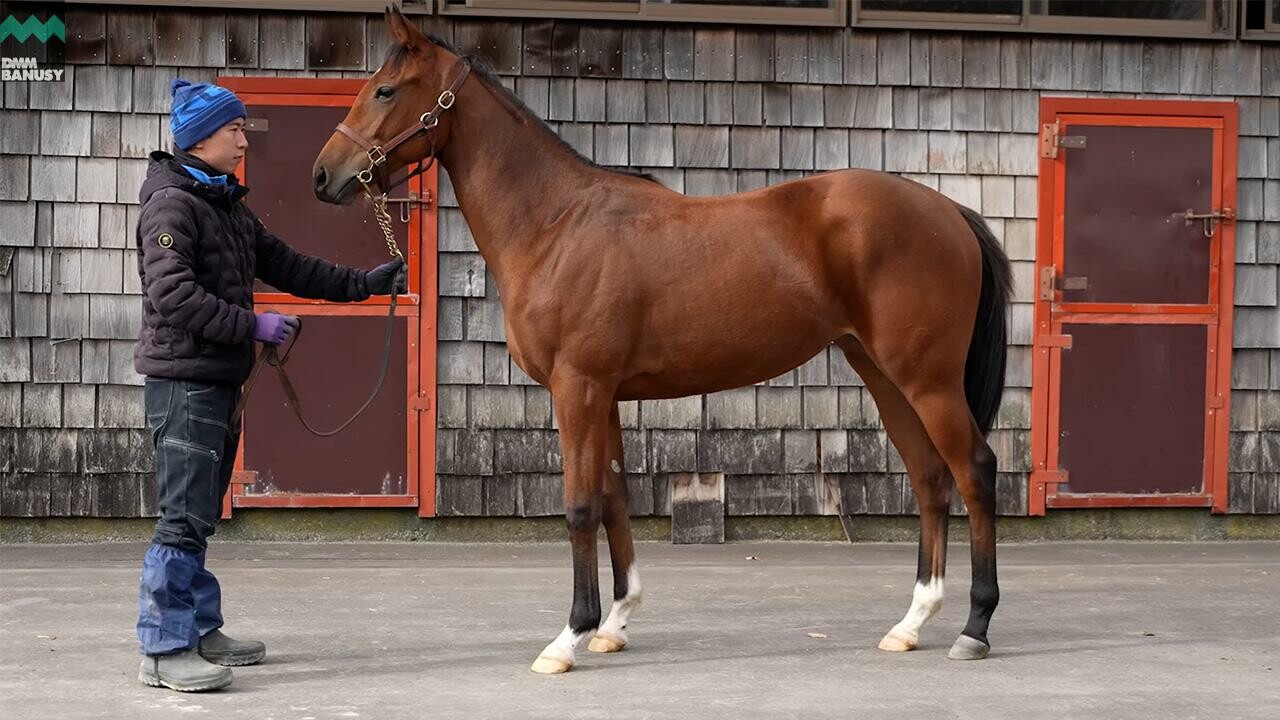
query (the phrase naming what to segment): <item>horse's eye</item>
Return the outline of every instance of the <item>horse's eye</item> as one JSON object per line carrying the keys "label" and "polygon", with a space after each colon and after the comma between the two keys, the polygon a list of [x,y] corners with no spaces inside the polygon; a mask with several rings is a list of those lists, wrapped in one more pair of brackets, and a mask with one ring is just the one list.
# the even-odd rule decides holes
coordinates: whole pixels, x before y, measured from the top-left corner
{"label": "horse's eye", "polygon": [[375,94],[376,99],[383,100],[389,99],[394,93],[394,89],[390,86],[385,86],[385,85],[378,88]]}

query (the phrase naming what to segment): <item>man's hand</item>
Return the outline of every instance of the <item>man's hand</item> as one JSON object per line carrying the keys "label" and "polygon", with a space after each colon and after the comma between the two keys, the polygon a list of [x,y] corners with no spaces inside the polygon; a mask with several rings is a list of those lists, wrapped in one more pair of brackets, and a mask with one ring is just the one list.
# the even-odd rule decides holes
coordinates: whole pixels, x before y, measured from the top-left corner
{"label": "man's hand", "polygon": [[295,316],[278,314],[273,312],[256,314],[256,324],[252,335],[253,339],[269,345],[277,346],[288,340],[300,326],[300,320]]}
{"label": "man's hand", "polygon": [[381,265],[369,271],[366,276],[366,287],[371,295],[390,295],[394,290],[397,294],[406,292],[407,286],[404,260],[397,258],[392,261]]}

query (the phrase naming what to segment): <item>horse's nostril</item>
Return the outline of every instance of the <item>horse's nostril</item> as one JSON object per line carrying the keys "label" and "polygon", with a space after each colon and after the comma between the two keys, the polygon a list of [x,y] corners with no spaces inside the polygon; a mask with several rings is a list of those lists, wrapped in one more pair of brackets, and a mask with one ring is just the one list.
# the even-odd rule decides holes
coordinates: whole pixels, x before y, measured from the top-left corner
{"label": "horse's nostril", "polygon": [[314,180],[315,189],[319,190],[323,189],[327,183],[327,175],[326,170],[322,167],[318,167],[315,173]]}

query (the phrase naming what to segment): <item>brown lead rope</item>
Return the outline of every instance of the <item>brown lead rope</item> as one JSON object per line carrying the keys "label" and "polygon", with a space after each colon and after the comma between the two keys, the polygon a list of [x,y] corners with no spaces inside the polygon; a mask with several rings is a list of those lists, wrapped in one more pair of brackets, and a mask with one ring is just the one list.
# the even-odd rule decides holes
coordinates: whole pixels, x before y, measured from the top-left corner
{"label": "brown lead rope", "polygon": [[[275,368],[289,405],[304,428],[317,437],[331,437],[346,429],[368,409],[382,388],[387,375],[392,348],[395,315],[398,295],[394,278],[386,324],[383,359],[379,375],[372,393],[351,417],[332,430],[317,430],[305,418],[299,397],[285,369],[285,365],[292,350],[300,338],[302,329],[300,324],[288,351],[281,357],[276,346],[264,345],[257,357],[249,376],[244,385],[232,418],[231,427],[238,433],[240,420],[245,409],[249,395],[263,368],[268,365]],[[387,202],[385,193],[375,200],[367,184],[364,190],[373,206],[375,216],[384,234],[388,250],[391,255],[404,261],[404,257],[395,240],[389,214],[386,209]]]}

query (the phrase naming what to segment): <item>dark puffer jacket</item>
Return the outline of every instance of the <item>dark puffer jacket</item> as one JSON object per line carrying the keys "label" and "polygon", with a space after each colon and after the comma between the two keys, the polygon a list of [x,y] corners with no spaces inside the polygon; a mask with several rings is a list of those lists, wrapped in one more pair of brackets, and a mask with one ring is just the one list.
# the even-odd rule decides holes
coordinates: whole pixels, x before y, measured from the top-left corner
{"label": "dark puffer jacket", "polygon": [[[253,284],[255,276],[278,289],[301,297],[354,302],[368,297],[365,270],[343,267],[299,253],[270,233],[242,201],[249,189],[237,184],[226,187],[197,182],[168,152],[153,152],[140,194],[141,212],[137,231],[138,265],[143,293],[143,324],[135,352],[135,370],[142,375],[236,385],[246,380],[253,358],[252,334],[256,321],[253,309]],[[182,161],[212,175],[219,174],[188,155]]]}

